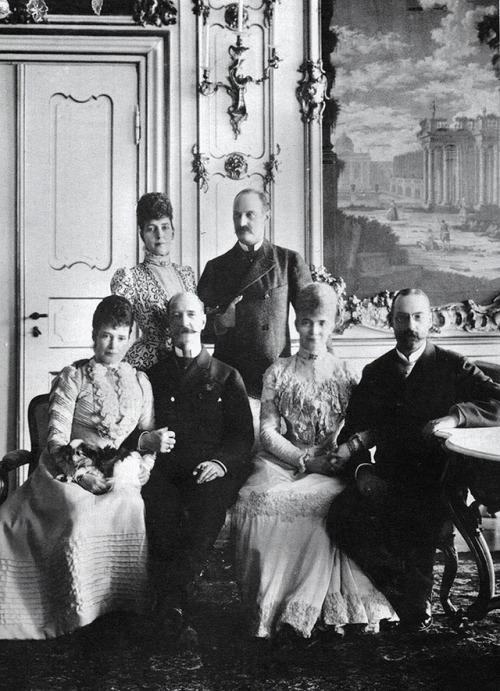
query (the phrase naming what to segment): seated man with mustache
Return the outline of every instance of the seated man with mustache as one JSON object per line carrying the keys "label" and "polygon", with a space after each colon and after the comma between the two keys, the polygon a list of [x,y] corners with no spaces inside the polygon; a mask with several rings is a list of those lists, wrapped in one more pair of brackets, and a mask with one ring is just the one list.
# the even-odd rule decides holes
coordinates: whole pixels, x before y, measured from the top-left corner
{"label": "seated man with mustache", "polygon": [[[372,579],[396,610],[404,627],[414,630],[424,630],[432,624],[430,599],[433,581],[433,565],[436,547],[446,512],[440,497],[440,481],[447,457],[435,432],[456,427],[484,427],[500,425],[500,387],[464,357],[434,345],[427,337],[433,321],[428,296],[419,289],[403,289],[393,299],[390,318],[396,339],[396,347],[367,366],[359,384],[351,396],[339,442],[347,441],[349,452],[344,459],[338,455],[331,469],[350,469],[353,481],[332,503],[328,517],[328,527],[332,538]],[[369,448],[376,446],[374,463],[370,462]]]}
{"label": "seated man with mustache", "polygon": [[201,344],[201,333],[206,321],[203,304],[195,294],[185,292],[174,295],[169,302],[168,315],[174,349],[147,372],[153,389],[156,425],[161,429],[141,435],[139,445],[141,449],[159,452],[149,481],[143,489],[151,571],[156,589],[157,601],[156,610],[158,621],[165,635],[180,634],[189,628],[191,640],[196,637],[193,629],[186,626],[187,589],[189,585],[200,574],[209,551],[224,523],[227,509],[235,501],[240,487],[249,471],[248,464],[254,439],[253,422],[247,395],[241,376],[234,368],[213,358]]}

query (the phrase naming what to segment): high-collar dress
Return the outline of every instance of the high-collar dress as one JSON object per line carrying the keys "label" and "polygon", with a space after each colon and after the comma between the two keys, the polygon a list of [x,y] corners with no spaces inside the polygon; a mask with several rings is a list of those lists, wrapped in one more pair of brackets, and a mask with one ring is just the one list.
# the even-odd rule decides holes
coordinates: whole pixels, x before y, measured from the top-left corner
{"label": "high-collar dress", "polygon": [[142,334],[133,344],[123,360],[140,370],[146,370],[157,362],[163,349],[170,350],[172,346],[168,322],[168,301],[177,292],[196,292],[195,276],[191,267],[178,265],[163,257],[155,255],[146,251],[144,261],[133,268],[121,268],[116,271],[111,281],[111,291],[128,299],[133,306],[135,318]]}
{"label": "high-collar dress", "polygon": [[[350,394],[358,379],[345,364],[326,351],[311,359],[307,352],[300,350],[297,355],[277,360],[265,373],[261,408],[260,449],[254,459],[254,471],[240,491],[232,516],[233,537],[236,551],[236,569],[244,605],[250,624],[250,634],[259,637],[270,637],[286,623],[302,636],[309,637],[316,625],[330,625],[339,630],[348,623],[366,624],[369,629],[377,630],[380,620],[397,618],[386,599],[356,565],[332,543],[326,531],[325,520],[331,500],[345,488],[342,480],[317,473],[303,474],[295,465],[305,449],[334,442],[342,425]],[[284,420],[286,431],[281,428]]]}
{"label": "high-collar dress", "polygon": [[40,639],[58,636],[90,623],[101,614],[120,609],[141,612],[148,604],[147,553],[143,503],[138,482],[116,486],[106,494],[94,495],[73,482],[62,482],[60,469],[50,450],[79,438],[95,448],[110,445],[117,448],[135,428],[152,429],[154,425],[152,391],[147,377],[124,362],[108,367],[92,359],[64,368],[55,380],[50,397],[48,443],[37,468],[24,484],[0,507],[0,639]]}

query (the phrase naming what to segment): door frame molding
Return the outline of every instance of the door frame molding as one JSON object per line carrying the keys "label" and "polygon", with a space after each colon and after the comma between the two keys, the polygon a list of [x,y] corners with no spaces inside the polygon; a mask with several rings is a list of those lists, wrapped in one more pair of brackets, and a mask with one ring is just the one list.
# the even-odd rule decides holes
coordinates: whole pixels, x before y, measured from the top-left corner
{"label": "door frame molding", "polygon": [[16,356],[17,409],[16,432],[18,447],[29,448],[26,420],[27,403],[24,392],[24,344],[21,332],[21,325],[24,319],[24,272],[22,264],[24,255],[24,229],[23,202],[25,193],[24,174],[25,167],[24,152],[24,104],[23,64],[37,62],[85,62],[92,61],[130,63],[136,64],[139,77],[139,103],[142,110],[141,121],[143,144],[140,148],[138,160],[138,195],[153,189],[166,189],[166,167],[167,159],[166,140],[169,124],[165,119],[165,91],[166,85],[165,62],[165,43],[169,36],[147,35],[128,35],[124,36],[94,35],[79,36],[36,34],[26,34],[6,35],[2,33],[0,52],[0,63],[15,63],[17,67],[17,116],[16,211]]}

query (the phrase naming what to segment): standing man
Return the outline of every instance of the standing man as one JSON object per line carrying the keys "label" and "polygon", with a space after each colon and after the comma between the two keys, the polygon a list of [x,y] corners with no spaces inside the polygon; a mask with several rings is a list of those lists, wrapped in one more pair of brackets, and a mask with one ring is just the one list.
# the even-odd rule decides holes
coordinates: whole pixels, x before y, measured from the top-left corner
{"label": "standing man", "polygon": [[184,624],[188,585],[201,573],[206,557],[224,523],[227,509],[235,500],[246,473],[254,438],[252,418],[244,384],[237,370],[211,357],[201,343],[201,333],[206,321],[203,304],[195,294],[186,292],[174,295],[169,302],[169,321],[174,350],[147,372],[153,389],[157,430],[141,434],[139,448],[160,452],[148,482],[143,489],[151,571],[156,586],[158,619],[164,622],[165,632],[181,632]]}
{"label": "standing man", "polygon": [[272,244],[264,238],[265,227],[270,215],[269,202],[265,193],[252,189],[245,189],[236,196],[233,206],[233,222],[238,241],[228,252],[208,262],[198,284],[198,294],[209,310],[208,339],[215,339],[214,356],[236,368],[241,374],[250,394],[260,396],[262,388],[262,375],[276,358],[290,356],[289,310],[290,302],[294,307],[297,295],[304,286],[312,281],[309,270],[298,253]]}
{"label": "standing man", "polygon": [[[430,602],[435,551],[446,514],[440,498],[440,481],[447,457],[435,432],[458,427],[494,426],[500,424],[500,387],[463,356],[433,345],[428,339],[432,316],[428,297],[419,289],[404,289],[394,297],[390,316],[396,339],[396,347],[367,366],[349,404],[340,443],[345,442],[339,449],[333,470],[343,466],[350,470],[354,481],[333,501],[328,517],[328,528],[334,542],[359,564],[394,606],[404,626],[410,629],[427,629],[432,623]],[[374,464],[370,462],[369,448],[375,446]]]}

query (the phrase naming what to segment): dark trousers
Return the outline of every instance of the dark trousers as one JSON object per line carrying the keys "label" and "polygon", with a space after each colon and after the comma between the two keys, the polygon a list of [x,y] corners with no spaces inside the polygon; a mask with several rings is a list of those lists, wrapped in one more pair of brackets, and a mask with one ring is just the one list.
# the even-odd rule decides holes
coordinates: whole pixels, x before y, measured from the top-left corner
{"label": "dark trousers", "polygon": [[424,619],[432,591],[434,558],[443,522],[447,516],[437,491],[428,487],[389,486],[389,491],[382,501],[377,502],[361,496],[354,481],[332,502],[327,519],[327,528],[334,543],[357,563],[387,598],[403,621]]}
{"label": "dark trousers", "polygon": [[187,586],[201,573],[207,557],[225,521],[227,508],[235,501],[240,483],[227,476],[197,485],[196,478],[189,473],[175,473],[161,469],[166,472],[153,472],[148,482],[142,489],[146,512],[146,527],[148,540],[150,572],[155,585],[159,602],[167,602],[171,606],[183,608],[187,606]]}

